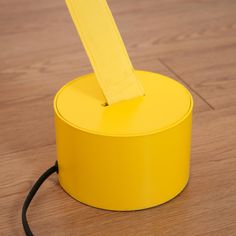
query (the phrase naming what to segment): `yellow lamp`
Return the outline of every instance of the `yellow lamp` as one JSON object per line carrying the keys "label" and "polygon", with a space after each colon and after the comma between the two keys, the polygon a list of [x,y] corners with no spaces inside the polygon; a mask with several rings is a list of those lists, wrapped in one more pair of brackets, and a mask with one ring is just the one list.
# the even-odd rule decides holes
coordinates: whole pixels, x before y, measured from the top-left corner
{"label": "yellow lamp", "polygon": [[145,90],[145,96],[136,98],[109,106],[104,105],[106,101],[96,79],[94,74],[86,75],[72,81],[63,87],[58,93],[54,102],[54,106],[56,117],[56,132],[59,174],[59,181],[64,190],[76,199],[86,204],[100,208],[112,210],[134,210],[148,208],[166,202],[180,193],[187,183],[189,176],[190,142],[193,101],[189,92],[179,83],[162,75],[141,71],[135,71],[136,76],[141,82]]}
{"label": "yellow lamp", "polygon": [[124,45],[105,0],[67,0],[67,4],[92,65],[95,73],[79,77],[65,85],[57,94],[54,101],[56,135],[59,176],[59,181],[63,189],[74,198],[86,204],[103,209],[123,211],[143,209],[161,204],[171,199],[181,192],[186,185],[189,177],[190,146],[193,100],[187,89],[176,81],[162,75],[154,73],[134,70],[130,61]]}

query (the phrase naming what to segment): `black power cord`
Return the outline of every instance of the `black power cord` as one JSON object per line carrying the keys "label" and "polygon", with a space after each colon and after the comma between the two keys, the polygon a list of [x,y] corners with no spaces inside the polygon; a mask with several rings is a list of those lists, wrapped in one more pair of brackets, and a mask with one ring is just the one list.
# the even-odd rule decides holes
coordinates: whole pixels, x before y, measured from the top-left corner
{"label": "black power cord", "polygon": [[37,192],[40,187],[49,176],[56,172],[58,173],[58,166],[57,161],[55,164],[42,174],[33,186],[27,196],[24,202],[22,210],[22,222],[25,233],[28,236],[33,236],[33,234],[28,223],[27,218],[27,214],[26,216],[27,210],[33,198]]}

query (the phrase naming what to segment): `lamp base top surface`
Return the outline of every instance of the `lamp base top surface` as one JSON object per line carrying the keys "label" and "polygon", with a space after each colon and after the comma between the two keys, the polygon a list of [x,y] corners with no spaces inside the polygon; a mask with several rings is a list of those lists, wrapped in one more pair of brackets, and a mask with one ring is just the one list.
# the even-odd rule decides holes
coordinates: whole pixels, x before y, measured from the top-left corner
{"label": "lamp base top surface", "polygon": [[89,133],[108,136],[135,136],[146,135],[166,130],[176,125],[186,118],[192,112],[193,102],[192,97],[188,90],[181,84],[167,77],[156,73],[141,71],[134,71],[137,77],[143,85],[145,92],[144,96],[121,102],[108,106],[94,74],[90,74],[79,77],[65,85],[57,94],[54,101],[54,108],[56,113],[62,120],[75,128]]}

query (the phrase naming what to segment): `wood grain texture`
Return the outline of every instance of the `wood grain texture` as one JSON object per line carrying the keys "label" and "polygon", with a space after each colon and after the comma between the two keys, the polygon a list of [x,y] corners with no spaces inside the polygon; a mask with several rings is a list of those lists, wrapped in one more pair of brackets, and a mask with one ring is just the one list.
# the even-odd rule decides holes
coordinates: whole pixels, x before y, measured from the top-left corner
{"label": "wood grain texture", "polygon": [[[187,235],[232,236],[236,234],[236,110],[236,0],[220,0],[110,0],[108,2],[116,19],[135,68],[158,72],[174,78],[189,87],[194,97],[195,104],[193,122],[193,135],[190,182],[187,187],[178,197],[167,203],[151,209],[132,212],[114,212],[101,210],[86,206],[69,197],[60,187],[56,176],[52,176],[42,187],[33,202],[28,215],[31,226],[36,235],[55,235],[59,236],[76,235],[97,235],[166,236]],[[36,178],[48,167],[53,164],[56,157],[53,112],[53,97],[60,87],[75,77],[92,71],[83,48],[79,40],[63,0],[40,1],[22,0],[0,1],[0,151],[0,235],[24,235],[21,223],[21,209],[23,200]]]}

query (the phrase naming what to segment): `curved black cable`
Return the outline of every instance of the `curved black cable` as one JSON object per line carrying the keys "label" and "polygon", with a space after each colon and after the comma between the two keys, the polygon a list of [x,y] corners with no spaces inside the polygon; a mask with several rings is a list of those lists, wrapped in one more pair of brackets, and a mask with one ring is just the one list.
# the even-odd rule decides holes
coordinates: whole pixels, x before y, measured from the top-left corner
{"label": "curved black cable", "polygon": [[33,234],[29,226],[27,219],[27,214],[26,216],[27,210],[33,198],[42,184],[43,184],[46,179],[55,172],[59,173],[58,172],[58,166],[57,161],[54,166],[51,167],[46,171],[42,174],[33,186],[27,196],[24,202],[22,209],[22,222],[25,233],[28,236],[33,236]]}

